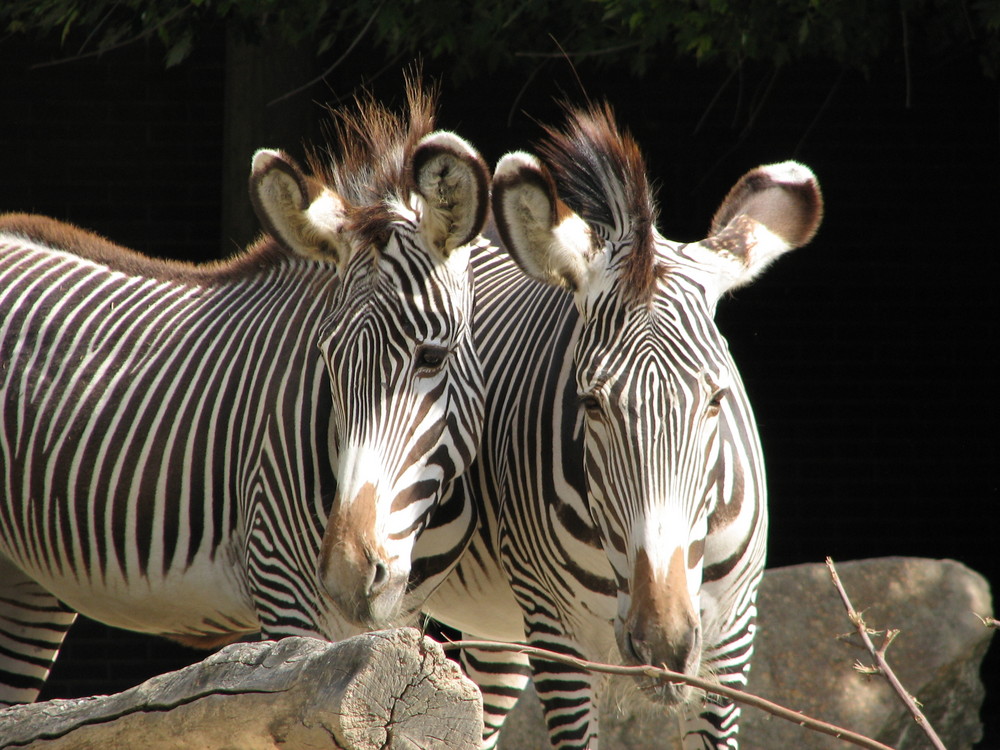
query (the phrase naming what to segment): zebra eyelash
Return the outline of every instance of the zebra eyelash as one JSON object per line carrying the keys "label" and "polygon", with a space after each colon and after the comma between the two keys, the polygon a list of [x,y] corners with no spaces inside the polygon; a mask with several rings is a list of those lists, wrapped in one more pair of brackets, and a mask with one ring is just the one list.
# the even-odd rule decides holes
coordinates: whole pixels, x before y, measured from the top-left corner
{"label": "zebra eyelash", "polygon": [[602,404],[599,398],[594,393],[584,393],[579,395],[579,403],[587,413],[596,416],[600,415],[602,412]]}
{"label": "zebra eyelash", "polygon": [[418,375],[430,376],[437,373],[444,367],[451,351],[448,347],[434,344],[421,344],[416,349],[414,355],[414,365]]}

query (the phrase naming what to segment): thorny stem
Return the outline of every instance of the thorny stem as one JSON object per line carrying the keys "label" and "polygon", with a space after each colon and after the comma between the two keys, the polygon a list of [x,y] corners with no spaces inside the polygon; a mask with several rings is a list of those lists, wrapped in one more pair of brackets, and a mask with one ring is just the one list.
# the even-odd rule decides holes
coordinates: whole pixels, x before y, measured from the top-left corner
{"label": "thorny stem", "polygon": [[470,648],[488,651],[511,651],[525,654],[535,659],[567,664],[587,671],[615,675],[655,677],[674,683],[683,683],[710,693],[727,698],[735,702],[751,706],[814,731],[829,735],[849,743],[872,750],[893,750],[892,748],[862,735],[784,707],[755,695],[710,681],[672,671],[661,667],[645,666],[622,666],[594,662],[523,644],[485,641],[461,640],[444,642],[441,646],[447,650]]}
{"label": "thorny stem", "polygon": [[866,648],[875,660],[876,668],[864,668],[865,673],[881,673],[893,688],[913,717],[915,721],[927,735],[937,750],[947,750],[945,746],[913,698],[904,687],[886,661],[885,652],[899,631],[895,630],[887,631],[882,648],[876,648],[870,637],[870,633],[876,632],[867,627],[861,614],[855,610],[840,580],[832,559],[827,556],[826,561],[833,583],[837,590],[847,611],[848,617],[855,626]]}

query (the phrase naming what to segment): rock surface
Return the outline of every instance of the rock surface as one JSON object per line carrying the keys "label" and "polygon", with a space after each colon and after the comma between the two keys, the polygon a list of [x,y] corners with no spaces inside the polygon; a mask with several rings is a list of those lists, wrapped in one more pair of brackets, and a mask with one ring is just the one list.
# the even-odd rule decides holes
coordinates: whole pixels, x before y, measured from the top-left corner
{"label": "rock surface", "polygon": [[[869,628],[901,630],[885,656],[904,686],[923,704],[922,710],[950,750],[969,750],[982,734],[980,710],[984,694],[978,671],[992,634],[975,616],[993,614],[990,590],[985,578],[955,561],[897,557],[838,563],[837,570],[854,607],[862,613]],[[929,740],[911,719],[884,679],[859,674],[853,663],[870,664],[823,563],[767,570],[759,595],[759,628],[749,691],[793,709],[868,736],[900,750],[931,748]],[[629,692],[611,687],[612,696],[602,714],[602,744],[635,750],[672,748],[666,738],[676,735],[676,719],[632,700]],[[848,748],[844,742],[812,732],[753,708],[744,708],[740,737],[743,750],[808,747],[812,750]],[[548,747],[537,699],[532,692],[522,700],[501,736],[500,750],[540,750]],[[873,636],[876,646],[881,645],[881,636]]]}
{"label": "rock surface", "polygon": [[30,748],[34,750],[82,750],[114,748],[250,750],[279,748],[302,750],[337,748],[365,750],[428,748],[475,750],[481,742],[482,705],[478,690],[443,653],[440,646],[411,628],[367,634],[334,644],[309,638],[286,638],[278,642],[237,643],[184,670],[159,676],[118,695],[17,706],[0,712],[0,748]]}

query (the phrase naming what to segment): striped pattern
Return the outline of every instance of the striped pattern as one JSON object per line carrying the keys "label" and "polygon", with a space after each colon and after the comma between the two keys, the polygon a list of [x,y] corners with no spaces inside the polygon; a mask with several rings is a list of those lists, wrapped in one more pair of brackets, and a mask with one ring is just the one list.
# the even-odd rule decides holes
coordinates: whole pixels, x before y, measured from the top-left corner
{"label": "striped pattern", "polygon": [[[419,603],[407,588],[431,587],[451,569],[475,526],[476,512],[453,482],[474,458],[483,420],[482,372],[471,338],[470,246],[485,221],[489,177],[478,154],[452,133],[432,133],[431,101],[411,87],[408,122],[369,102],[341,131],[351,137],[340,160],[311,178],[278,151],[255,156],[251,193],[269,235],[236,259],[200,267],[149,259],[73,227],[40,217],[0,216],[0,649],[0,704],[34,700],[77,611],[112,625],[162,635],[197,645],[215,645],[261,629],[267,637],[307,635],[334,638],[407,616]],[[331,558],[352,548],[384,550],[385,559],[366,559],[368,579],[338,578]],[[440,511],[411,571],[410,554],[435,509]]]}
{"label": "striped pattern", "polygon": [[[752,650],[756,591],[764,562],[767,521],[764,472],[755,424],[738,372],[712,319],[717,298],[732,285],[746,282],[777,254],[809,239],[819,221],[819,199],[811,173],[795,164],[762,169],[747,176],[722,207],[710,238],[693,246],[669,242],[654,230],[655,210],[637,149],[606,109],[572,113],[566,131],[551,131],[542,151],[553,174],[526,153],[504,157],[494,177],[493,213],[504,245],[518,263],[494,248],[474,256],[477,291],[476,335],[487,376],[487,418],[480,458],[463,480],[481,507],[483,525],[454,574],[427,600],[427,612],[472,637],[518,640],[598,662],[661,663],[733,686],[744,686]],[[537,661],[530,666],[554,748],[597,748],[600,680],[573,667]],[[739,711],[732,703],[704,704],[689,690],[639,681],[641,693],[682,712],[686,748],[736,748]],[[465,656],[467,668],[484,689],[487,746],[491,746],[528,673],[523,657],[477,653]],[[770,228],[775,216],[784,220],[781,237]],[[541,282],[518,276],[517,266]]]}
{"label": "striped pattern", "polygon": [[[3,500],[0,504],[0,552],[37,584],[73,609],[126,628],[195,637],[251,632],[262,626],[314,633],[332,617],[311,574],[325,516],[321,486],[332,487],[329,461],[317,436],[327,433],[329,393],[314,340],[335,283],[333,273],[318,284],[312,264],[287,258],[270,246],[260,247],[241,282],[190,284],[133,275],[9,234],[0,239],[0,270],[4,291],[0,346],[4,370],[1,383]],[[281,588],[250,580],[273,566],[272,538],[282,540]],[[32,695],[5,696],[6,702],[30,700]],[[287,497],[309,502],[297,505],[280,501]]]}

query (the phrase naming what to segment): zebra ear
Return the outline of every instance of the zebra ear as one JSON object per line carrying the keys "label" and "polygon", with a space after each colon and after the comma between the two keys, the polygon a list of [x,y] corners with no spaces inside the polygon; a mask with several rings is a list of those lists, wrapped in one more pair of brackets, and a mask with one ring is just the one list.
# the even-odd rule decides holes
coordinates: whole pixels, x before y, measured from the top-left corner
{"label": "zebra ear", "polygon": [[538,280],[576,292],[585,287],[592,250],[590,230],[582,219],[558,199],[554,182],[547,168],[535,157],[523,151],[506,154],[499,162],[494,174],[492,204],[495,222],[506,249],[526,274]]}
{"label": "zebra ear", "polygon": [[486,219],[490,182],[488,170],[479,153],[467,141],[450,132],[438,131],[423,137],[416,147],[411,162],[412,179],[423,206],[420,221],[421,230],[431,247],[447,258],[455,248],[468,244],[482,231]]}
{"label": "zebra ear", "polygon": [[731,190],[713,218],[710,237],[699,244],[716,254],[724,269],[721,292],[750,282],[774,260],[784,253],[807,244],[815,235],[823,216],[823,201],[817,181],[811,170],[799,163],[789,162],[758,167],[742,177]]}
{"label": "zebra ear", "polygon": [[296,162],[284,152],[263,149],[256,152],[253,158],[249,189],[251,201],[259,220],[266,231],[291,251],[314,260],[338,263],[348,255],[349,246],[344,235],[346,206],[337,194],[304,174]]}

